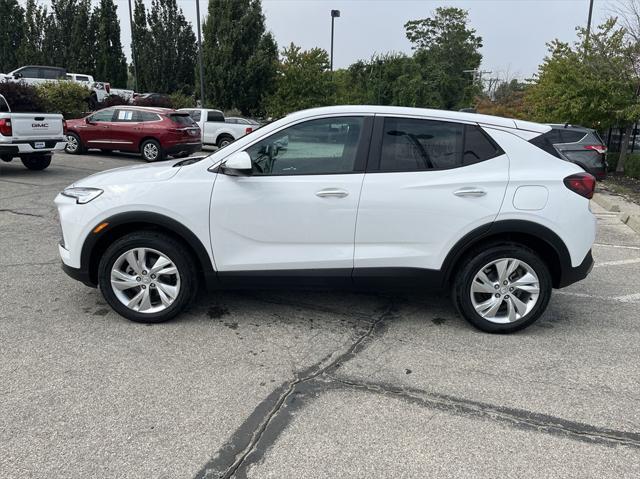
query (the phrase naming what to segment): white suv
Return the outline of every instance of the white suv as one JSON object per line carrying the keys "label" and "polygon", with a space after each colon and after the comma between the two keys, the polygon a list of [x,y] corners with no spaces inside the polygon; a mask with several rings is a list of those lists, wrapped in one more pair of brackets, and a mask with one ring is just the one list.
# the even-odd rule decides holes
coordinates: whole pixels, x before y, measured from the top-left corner
{"label": "white suv", "polygon": [[597,224],[589,208],[595,179],[577,166],[559,158],[545,136],[550,126],[470,113],[378,106],[340,106],[301,111],[265,126],[207,157],[122,168],[93,175],[72,185],[55,198],[64,235],[59,248],[66,273],[88,285],[98,286],[113,309],[133,321],[158,322],[173,318],[190,302],[201,283],[210,289],[262,287],[345,287],[361,289],[450,289],[459,312],[476,327],[489,332],[512,332],[532,324],[545,310],[553,288],[564,287],[587,276],[593,264],[591,250]]}

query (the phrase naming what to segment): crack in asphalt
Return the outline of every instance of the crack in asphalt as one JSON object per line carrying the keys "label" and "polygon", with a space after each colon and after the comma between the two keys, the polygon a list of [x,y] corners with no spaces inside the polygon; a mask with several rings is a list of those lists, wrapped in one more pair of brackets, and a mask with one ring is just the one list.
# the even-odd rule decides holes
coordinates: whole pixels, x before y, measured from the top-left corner
{"label": "crack in asphalt", "polygon": [[11,209],[0,209],[0,213],[4,212],[16,215],[43,218],[44,220],[45,216],[43,215],[35,214],[31,213],[23,212],[17,210]]}
{"label": "crack in asphalt", "polygon": [[640,448],[640,433],[625,431],[593,426],[589,424],[568,420],[558,417],[515,408],[511,408],[417,389],[395,386],[388,384],[362,381],[329,376],[330,380],[351,389],[401,398],[409,402],[433,409],[465,416],[469,416],[501,422],[520,429],[529,430],[556,435],[579,441],[614,447],[620,445]]}
{"label": "crack in asphalt", "polygon": [[370,322],[367,330],[356,338],[345,351],[337,355],[335,351],[304,371],[297,374],[295,379],[284,383],[262,401],[223,447],[218,452],[195,476],[198,479],[245,477],[247,468],[252,464],[260,460],[268,447],[275,441],[290,419],[283,418],[280,414],[284,406],[289,406],[296,401],[296,395],[308,394],[308,390],[317,388],[313,381],[340,367],[342,363],[351,359],[362,349],[367,341],[384,326],[384,321],[392,318],[396,307],[392,301],[377,318]]}

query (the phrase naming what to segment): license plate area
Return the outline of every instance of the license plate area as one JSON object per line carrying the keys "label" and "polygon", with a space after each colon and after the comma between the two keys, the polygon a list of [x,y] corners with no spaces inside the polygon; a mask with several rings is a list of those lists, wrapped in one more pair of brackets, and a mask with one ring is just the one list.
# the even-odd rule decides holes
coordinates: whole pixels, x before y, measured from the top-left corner
{"label": "license plate area", "polygon": [[40,149],[45,148],[45,142],[34,142],[34,148],[36,149]]}

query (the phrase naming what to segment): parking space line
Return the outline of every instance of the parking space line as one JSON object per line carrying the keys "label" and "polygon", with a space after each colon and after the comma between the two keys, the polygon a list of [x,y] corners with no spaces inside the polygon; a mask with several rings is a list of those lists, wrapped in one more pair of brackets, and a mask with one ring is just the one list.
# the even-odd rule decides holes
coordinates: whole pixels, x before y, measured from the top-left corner
{"label": "parking space line", "polygon": [[635,293],[627,295],[621,296],[604,296],[585,293],[572,292],[566,291],[554,291],[554,294],[565,296],[569,296],[581,298],[595,299],[603,301],[609,301],[627,303],[640,303],[640,293]]}
{"label": "parking space line", "polygon": [[630,259],[612,261],[600,262],[601,263],[596,262],[594,266],[594,268],[607,266],[624,265],[628,264],[639,263],[640,262],[640,258],[634,258]]}
{"label": "parking space line", "polygon": [[606,247],[616,248],[625,249],[640,250],[640,247],[636,246],[617,245],[600,243],[594,243],[593,246]]}

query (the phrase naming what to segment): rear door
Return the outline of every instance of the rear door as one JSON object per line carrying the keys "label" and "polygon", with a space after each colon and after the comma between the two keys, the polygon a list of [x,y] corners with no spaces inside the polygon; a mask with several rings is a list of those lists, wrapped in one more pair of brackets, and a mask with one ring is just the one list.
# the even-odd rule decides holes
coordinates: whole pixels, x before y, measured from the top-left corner
{"label": "rear door", "polygon": [[111,145],[110,149],[129,151],[138,151],[138,142],[140,122],[139,112],[134,109],[122,109],[116,109],[112,121],[107,123],[108,128],[105,134],[104,142],[108,141]]}
{"label": "rear door", "polygon": [[355,238],[354,280],[382,274],[386,268],[402,268],[407,271],[439,270],[447,254],[456,242],[475,228],[490,224],[498,214],[504,197],[508,180],[509,160],[502,150],[478,125],[424,119],[387,116],[376,118],[372,148],[361,194]]}

